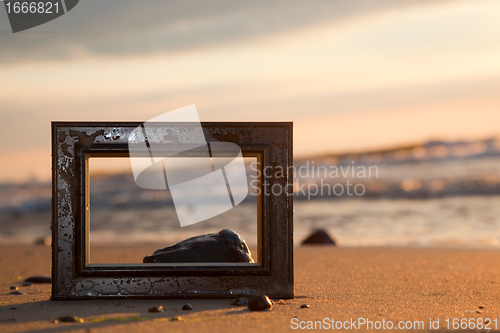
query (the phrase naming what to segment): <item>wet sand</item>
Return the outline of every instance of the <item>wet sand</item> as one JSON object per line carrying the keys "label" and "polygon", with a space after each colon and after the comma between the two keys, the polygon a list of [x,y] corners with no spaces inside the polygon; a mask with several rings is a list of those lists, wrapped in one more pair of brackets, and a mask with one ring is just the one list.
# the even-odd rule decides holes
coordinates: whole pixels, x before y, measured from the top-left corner
{"label": "wet sand", "polygon": [[[364,318],[375,322],[423,321],[424,329],[411,331],[430,331],[429,319],[440,320],[440,329],[446,331],[446,319],[479,318],[492,320],[490,326],[494,331],[495,319],[500,316],[500,251],[491,249],[437,248],[368,248],[298,247],[295,252],[295,282],[296,298],[274,306],[273,311],[259,312],[250,312],[244,307],[231,306],[228,300],[124,300],[50,301],[51,285],[21,286],[23,279],[35,275],[50,275],[50,248],[43,245],[31,246],[0,246],[0,332],[64,332],[68,331],[93,332],[236,332],[290,331],[303,320],[303,327],[307,326],[307,321],[322,321],[326,318],[343,321]],[[85,323],[53,323],[53,319],[65,315],[75,315],[83,318]],[[139,249],[127,246],[122,249],[123,260],[132,255]],[[8,295],[10,285],[16,285],[26,295]],[[148,313],[148,308],[161,304],[166,310],[162,313]],[[342,331],[384,331],[359,326],[356,329]],[[181,307],[188,302],[193,306],[193,311],[181,311]],[[174,316],[182,316],[180,321],[171,321]],[[299,308],[304,303],[309,304],[309,308]],[[146,253],[151,249],[142,248]]]}

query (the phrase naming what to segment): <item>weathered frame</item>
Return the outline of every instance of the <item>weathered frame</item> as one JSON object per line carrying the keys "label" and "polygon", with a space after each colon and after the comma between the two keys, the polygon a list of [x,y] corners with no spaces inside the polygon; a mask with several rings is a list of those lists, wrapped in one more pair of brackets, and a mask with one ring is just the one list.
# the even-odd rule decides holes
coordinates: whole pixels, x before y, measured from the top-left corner
{"label": "weathered frame", "polygon": [[[244,156],[254,156],[259,159],[261,170],[274,170],[271,177],[262,177],[261,185],[271,189],[277,184],[282,190],[280,195],[262,195],[258,197],[259,233],[259,265],[248,264],[196,265],[185,264],[157,265],[87,265],[86,251],[88,242],[86,228],[88,177],[88,158],[92,156],[128,157],[128,137],[134,128],[141,126],[142,122],[52,122],[52,272],[53,276],[52,299],[92,299],[100,297],[115,298],[228,298],[243,295],[266,295],[277,298],[294,298],[293,265],[293,197],[283,190],[291,186],[293,178],[292,169],[293,157],[292,134],[293,124],[289,122],[203,122],[202,126],[207,142],[231,142],[239,145]],[[154,126],[181,131],[189,130],[189,123],[158,123]]]}

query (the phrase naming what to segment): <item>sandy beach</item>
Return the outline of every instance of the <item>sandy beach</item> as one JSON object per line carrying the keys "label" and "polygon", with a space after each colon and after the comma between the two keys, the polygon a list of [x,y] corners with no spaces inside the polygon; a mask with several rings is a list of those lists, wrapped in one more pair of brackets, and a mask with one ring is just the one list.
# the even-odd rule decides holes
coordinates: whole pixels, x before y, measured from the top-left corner
{"label": "sandy beach", "polygon": [[[84,1],[0,0],[0,121],[0,333],[180,332],[197,333],[293,332],[312,329],[345,332],[500,332],[500,0],[204,1]],[[271,311],[250,311],[248,307],[231,304],[232,299],[168,299],[163,296],[230,297],[266,292],[273,296],[291,296],[292,250],[294,298],[273,300]],[[58,283],[28,284],[23,281],[37,275],[52,280]],[[304,241],[316,234],[331,244]]]}
{"label": "sandy beach", "polygon": [[[295,249],[295,298],[274,305],[272,311],[260,312],[251,312],[245,307],[237,307],[229,304],[230,300],[182,300],[122,300],[50,301],[51,286],[46,284],[23,287],[21,282],[29,276],[40,275],[50,276],[50,247],[42,245],[28,246],[0,246],[1,273],[0,278],[0,332],[63,332],[70,331],[93,332],[216,332],[220,331],[261,332],[265,330],[282,331],[293,331],[301,326],[306,329],[309,321],[322,323],[322,328],[327,329],[323,322],[357,320],[362,317],[375,324],[392,321],[395,326],[400,322],[423,322],[423,327],[406,331],[446,331],[449,317],[450,329],[454,318],[478,321],[490,321],[490,331],[495,331],[495,320],[500,314],[498,300],[500,293],[500,251],[492,249],[367,247],[349,248],[321,246],[299,247]],[[68,315],[84,318],[84,323],[54,323],[54,319]],[[341,331],[385,331],[361,325],[358,320],[357,326]],[[123,247],[120,252],[124,260],[139,249],[135,247]],[[16,286],[26,295],[8,295],[10,286]],[[148,313],[149,307],[160,305],[166,310],[162,313]],[[182,311],[180,307],[189,302],[193,307],[193,311]],[[429,320],[439,320],[439,330],[431,328]],[[299,308],[303,304],[308,304],[310,308]]]}

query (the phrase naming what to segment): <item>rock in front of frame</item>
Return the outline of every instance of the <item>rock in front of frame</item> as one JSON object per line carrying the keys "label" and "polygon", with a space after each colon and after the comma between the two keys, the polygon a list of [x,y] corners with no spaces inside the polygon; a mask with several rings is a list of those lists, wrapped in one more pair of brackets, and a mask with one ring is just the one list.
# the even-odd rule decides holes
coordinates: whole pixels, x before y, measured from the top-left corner
{"label": "rock in front of frame", "polygon": [[267,296],[263,295],[261,296],[256,296],[251,299],[248,304],[248,309],[251,311],[260,311],[271,310],[272,308],[272,302]]}

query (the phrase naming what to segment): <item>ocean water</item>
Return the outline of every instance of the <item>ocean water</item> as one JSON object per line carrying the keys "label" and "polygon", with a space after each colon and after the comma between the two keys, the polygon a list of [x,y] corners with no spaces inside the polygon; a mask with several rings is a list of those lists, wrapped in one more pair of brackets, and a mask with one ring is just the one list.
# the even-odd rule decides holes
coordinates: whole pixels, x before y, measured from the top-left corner
{"label": "ocean water", "polygon": [[[297,161],[296,167],[307,165],[308,173],[296,174],[294,200],[294,237],[296,246],[315,229],[326,229],[341,246],[439,246],[500,247],[500,155],[492,153],[446,157],[437,158],[435,154],[428,158],[415,158],[415,148],[409,158],[384,157],[364,159],[359,156],[344,157],[344,159],[323,158],[309,161]],[[169,192],[142,190],[136,186],[130,174],[102,175],[91,180],[91,244],[107,244],[156,243],[167,246],[191,236],[219,231],[225,227],[239,232],[251,247],[257,243],[257,207],[254,195],[249,195],[243,203],[223,214],[191,226],[181,228]],[[50,235],[51,211],[51,183],[34,181],[21,184],[0,184],[0,244],[33,243]],[[312,195],[302,190],[329,185],[345,186],[347,181],[364,189],[363,195],[348,195],[346,191],[340,196],[332,192]],[[313,172],[316,166],[323,166],[329,171],[342,167],[376,167],[377,172],[368,177],[347,172],[337,178],[331,173],[328,178]]]}
{"label": "ocean water", "polygon": [[[321,228],[326,229],[341,246],[456,246],[479,247],[500,247],[500,196],[458,196],[454,197],[423,199],[367,199],[363,198],[351,199],[298,201],[294,202],[294,237],[296,246],[313,230]],[[218,217],[183,228],[178,225],[174,207],[138,208],[101,208],[98,212],[99,219],[91,223],[91,244],[101,244],[158,243],[167,246],[191,236],[219,231],[228,227],[240,233],[250,246],[255,246],[257,229],[255,205],[244,203]],[[39,239],[50,235],[50,211],[29,212],[3,215],[0,221],[0,244],[32,243]]]}
{"label": "ocean water", "polygon": [[311,229],[323,228],[336,238],[341,246],[455,246],[478,247],[500,247],[500,196],[458,196],[454,197],[423,199],[351,199],[335,201],[303,201],[295,203],[295,237],[296,243],[305,238]]}

